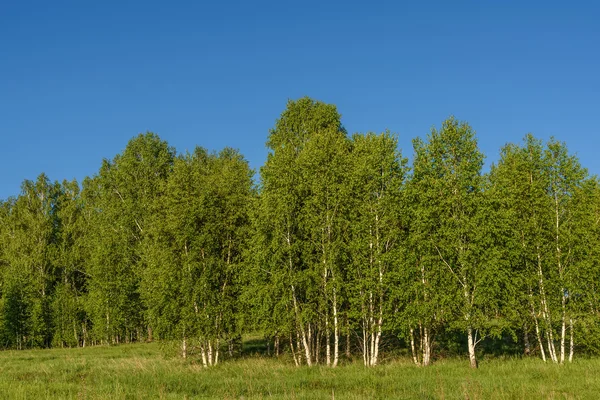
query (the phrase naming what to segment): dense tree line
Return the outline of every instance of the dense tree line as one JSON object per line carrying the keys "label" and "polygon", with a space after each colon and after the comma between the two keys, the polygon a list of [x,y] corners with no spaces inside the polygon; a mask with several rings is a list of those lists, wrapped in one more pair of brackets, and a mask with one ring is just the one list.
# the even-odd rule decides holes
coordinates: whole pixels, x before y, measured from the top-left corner
{"label": "dense tree line", "polygon": [[243,332],[262,332],[273,354],[287,353],[296,364],[337,366],[342,359],[361,358],[367,367],[379,363],[383,351],[406,350],[417,365],[429,365],[440,352],[467,352],[472,367],[477,367],[478,347],[488,352],[533,354],[559,364],[573,359],[575,352],[596,353],[600,342],[600,185],[558,141],[543,142],[528,134],[520,144],[508,144],[501,150],[499,161],[483,173],[484,158],[471,127],[451,117],[423,138],[414,139],[412,166],[400,151],[396,137],[388,132],[348,135],[335,106],[304,98],[289,103],[268,136],[269,155],[260,172],[260,183],[253,182],[254,172],[240,153],[230,147],[214,154],[198,146],[192,153],[179,154],[152,132],[134,137],[120,155],[103,162],[97,174],[81,182],[51,182],[45,174],[23,183],[21,193],[0,203],[0,346],[12,348],[114,344],[158,339],[178,341],[182,357],[197,356],[206,367],[238,352]]}

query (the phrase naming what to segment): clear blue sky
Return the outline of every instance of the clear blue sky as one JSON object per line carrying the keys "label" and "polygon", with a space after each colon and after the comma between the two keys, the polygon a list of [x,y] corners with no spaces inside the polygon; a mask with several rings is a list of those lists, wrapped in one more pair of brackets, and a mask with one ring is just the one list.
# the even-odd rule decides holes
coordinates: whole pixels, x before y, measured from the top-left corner
{"label": "clear blue sky", "polygon": [[425,135],[450,114],[473,125],[489,163],[495,161],[501,145],[519,140],[528,132],[545,139],[553,135],[566,143],[592,173],[600,173],[600,7],[597,2],[537,1],[263,1],[5,1],[0,1],[0,198],[18,194],[23,179],[33,179],[43,171],[53,180],[81,178],[96,173],[103,158],[111,158],[123,150],[131,136],[150,130],[157,133],[181,152],[198,144],[216,151],[227,145],[240,149],[255,169],[266,159],[265,142],[269,131],[289,100],[306,95],[338,106],[348,132],[382,131],[388,129],[399,134],[405,154],[412,154],[411,138]]}

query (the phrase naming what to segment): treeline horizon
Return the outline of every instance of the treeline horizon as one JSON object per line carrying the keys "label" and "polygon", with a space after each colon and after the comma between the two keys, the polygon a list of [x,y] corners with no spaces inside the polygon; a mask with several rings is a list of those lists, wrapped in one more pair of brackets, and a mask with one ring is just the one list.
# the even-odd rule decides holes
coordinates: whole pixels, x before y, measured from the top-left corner
{"label": "treeline horizon", "polygon": [[0,348],[72,347],[157,340],[177,341],[181,357],[198,357],[206,367],[239,354],[242,333],[260,332],[273,355],[287,354],[296,365],[338,365],[341,361],[360,358],[367,367],[379,364],[384,353],[391,357],[406,354],[418,365],[428,365],[445,354],[467,354],[473,368],[482,354],[533,356],[556,363],[571,362],[577,354],[594,355],[600,348],[600,182],[585,169],[564,143],[551,139],[545,143],[528,133],[521,143],[504,145],[499,160],[483,173],[484,155],[469,124],[450,116],[424,138],[414,138],[412,163],[401,153],[396,136],[388,132],[349,135],[335,106],[305,97],[289,102],[267,137],[268,158],[260,170],[260,184],[254,182],[254,172],[240,152],[229,147],[214,153],[200,147],[181,155],[157,135],[149,132],[131,139],[122,153],[103,161],[96,175],[77,181],[51,182],[43,172],[36,181],[24,180],[20,195],[0,201]]}

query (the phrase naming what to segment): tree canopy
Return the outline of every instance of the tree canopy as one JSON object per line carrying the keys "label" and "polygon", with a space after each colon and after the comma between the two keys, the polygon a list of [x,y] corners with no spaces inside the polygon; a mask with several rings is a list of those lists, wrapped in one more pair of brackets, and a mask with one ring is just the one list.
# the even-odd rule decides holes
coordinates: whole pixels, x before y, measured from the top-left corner
{"label": "tree canopy", "polygon": [[110,160],[103,160],[97,173],[81,182],[53,182],[43,173],[34,181],[25,180],[19,195],[0,201],[0,342],[3,348],[70,347],[158,340],[177,342],[182,357],[198,357],[207,368],[239,353],[242,333],[261,333],[274,356],[286,353],[295,364],[336,366],[355,357],[368,366],[375,366],[384,358],[405,350],[417,365],[428,365],[446,354],[465,354],[474,368],[482,354],[534,355],[557,364],[572,361],[576,354],[600,351],[600,182],[585,169],[563,143],[552,139],[545,143],[528,133],[521,143],[508,144],[500,150],[499,161],[486,170],[473,127],[451,116],[424,137],[414,139],[411,164],[398,146],[397,136],[389,132],[348,134],[336,107],[307,97],[290,101],[267,136],[268,157],[255,183],[254,172],[239,151],[229,148],[214,152],[198,146],[192,153],[180,154],[159,136],[151,132],[133,137],[122,152]]}

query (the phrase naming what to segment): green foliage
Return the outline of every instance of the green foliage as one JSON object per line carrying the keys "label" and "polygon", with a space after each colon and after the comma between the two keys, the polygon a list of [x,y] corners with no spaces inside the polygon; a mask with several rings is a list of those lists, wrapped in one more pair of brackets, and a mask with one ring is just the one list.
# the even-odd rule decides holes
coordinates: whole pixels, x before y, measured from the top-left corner
{"label": "green foliage", "polygon": [[122,154],[116,156],[112,161],[104,160],[98,175],[84,182],[84,201],[91,208],[88,222],[90,254],[88,288],[86,300],[86,310],[92,323],[94,339],[104,342],[116,343],[142,339],[148,327],[144,319],[144,306],[139,288],[141,277],[146,266],[142,257],[146,237],[157,205],[163,193],[162,188],[173,166],[174,150],[155,134],[147,133],[131,140]]}
{"label": "green foliage", "polygon": [[468,351],[472,367],[485,354],[536,354],[560,364],[579,354],[600,352],[600,184],[561,143],[553,139],[545,143],[528,134],[520,144],[508,144],[501,150],[499,162],[483,174],[483,158],[473,128],[451,116],[424,138],[415,138],[412,169],[391,132],[347,135],[336,106],[306,97],[289,102],[267,137],[268,155],[255,188],[249,164],[238,151],[228,148],[216,153],[197,146],[193,153],[179,154],[155,133],[140,134],[129,141],[122,153],[104,161],[96,175],[79,182],[52,182],[43,173],[34,181],[24,181],[20,195],[0,202],[0,344],[3,348],[70,347],[161,340],[177,344],[179,354],[210,365],[241,352],[241,334],[256,331],[268,341],[266,351],[299,364],[336,366],[360,357],[370,367],[399,354],[411,354],[414,363],[427,365],[450,355]]}
{"label": "green foliage", "polygon": [[347,244],[350,263],[346,276],[350,306],[350,316],[362,340],[363,358],[366,364],[373,365],[377,363],[378,346],[384,329],[388,332],[394,332],[392,321],[389,317],[394,313],[391,299],[400,297],[402,292],[406,289],[406,281],[399,279],[404,265],[402,257],[406,246],[407,234],[406,202],[403,183],[407,174],[407,161],[399,152],[396,138],[387,132],[380,135],[369,133],[365,135],[354,135],[352,141],[351,162],[348,179],[350,190],[348,213],[347,217],[348,221],[350,238]]}
{"label": "green foliage", "polygon": [[4,330],[6,342],[16,347],[33,346],[49,347],[51,343],[52,333],[52,322],[50,312],[50,305],[56,270],[55,260],[57,249],[57,198],[59,194],[59,185],[51,183],[43,173],[35,182],[25,181],[22,186],[22,193],[15,199],[6,204],[3,216],[4,233],[3,250],[3,293]]}
{"label": "green foliage", "polygon": [[341,299],[340,295],[343,276],[340,270],[343,257],[340,244],[343,229],[344,183],[344,168],[347,162],[347,138],[335,106],[303,98],[295,102],[291,100],[270,134],[267,144],[271,151],[265,164],[261,169],[261,184],[260,205],[254,218],[256,238],[253,244],[256,281],[265,283],[264,299],[260,299],[255,306],[261,317],[271,313],[270,308],[275,308],[274,318],[264,318],[272,326],[266,326],[267,333],[284,337],[295,334],[302,339],[306,361],[309,365],[318,355],[311,353],[319,334],[329,338],[330,324],[334,325]]}
{"label": "green foliage", "polygon": [[196,148],[195,152],[176,159],[171,173],[165,185],[165,194],[160,200],[162,209],[155,217],[148,234],[149,241],[145,255],[147,267],[142,280],[142,297],[147,307],[149,320],[161,338],[197,339],[204,341],[232,340],[241,333],[237,325],[238,299],[240,290],[239,277],[242,266],[241,254],[244,250],[248,229],[248,211],[253,195],[251,173],[247,163],[238,152],[227,148],[218,154],[209,154],[205,149]]}

